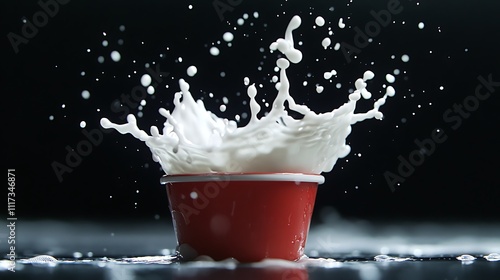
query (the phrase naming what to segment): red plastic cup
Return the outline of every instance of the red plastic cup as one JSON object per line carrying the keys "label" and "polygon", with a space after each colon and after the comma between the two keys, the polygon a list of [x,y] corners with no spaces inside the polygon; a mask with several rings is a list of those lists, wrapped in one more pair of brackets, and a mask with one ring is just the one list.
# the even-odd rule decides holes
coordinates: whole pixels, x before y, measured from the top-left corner
{"label": "red plastic cup", "polygon": [[169,175],[161,178],[161,184],[167,184],[167,192],[179,249],[188,247],[194,250],[193,255],[206,255],[216,260],[234,258],[241,262],[255,262],[270,258],[289,260],[294,261],[300,259],[303,255],[315,201],[318,185],[324,182],[324,176],[297,173],[231,174],[214,173],[214,174],[180,175]]}

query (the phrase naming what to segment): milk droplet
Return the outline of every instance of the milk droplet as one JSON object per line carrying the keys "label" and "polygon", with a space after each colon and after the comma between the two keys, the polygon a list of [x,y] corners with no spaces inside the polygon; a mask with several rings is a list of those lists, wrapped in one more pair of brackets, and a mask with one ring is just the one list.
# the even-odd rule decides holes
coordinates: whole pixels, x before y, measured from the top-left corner
{"label": "milk droplet", "polygon": [[141,77],[140,81],[143,87],[146,87],[150,85],[152,81],[152,79],[150,75],[149,74],[145,74]]}
{"label": "milk droplet", "polygon": [[366,71],[363,76],[363,80],[365,80],[365,81],[373,79],[375,75],[372,71]]}
{"label": "milk droplet", "polygon": [[329,72],[325,72],[323,76],[325,80],[326,78],[327,80],[331,78],[332,76],[337,75],[337,71],[336,70],[332,70]]}
{"label": "milk droplet", "polygon": [[259,17],[259,13],[258,12],[254,12],[253,14],[254,18],[258,18]]}
{"label": "milk droplet", "polygon": [[214,56],[218,56],[220,53],[219,49],[216,47],[214,46],[210,48],[210,54]]}
{"label": "milk droplet", "polygon": [[54,120],[54,116],[52,115],[50,115],[49,118],[50,121]]}
{"label": "milk droplet", "polygon": [[115,62],[117,62],[121,60],[121,54],[117,51],[112,51],[110,55],[112,60]]}
{"label": "milk droplet", "polygon": [[223,35],[223,39],[227,42],[231,42],[234,38],[234,35],[230,32],[225,32]]}
{"label": "milk droplet", "polygon": [[250,81],[248,77],[245,77],[244,80],[244,85],[247,86],[250,84]]}
{"label": "milk droplet", "polygon": [[108,42],[107,40],[103,40],[102,42],[102,46],[107,47],[109,43]]}
{"label": "milk droplet", "polygon": [[223,105],[220,105],[219,109],[221,112],[225,112],[226,110],[226,105],[222,104]]}
{"label": "milk droplet", "polygon": [[86,122],[85,121],[81,121],[80,123],[80,127],[83,128],[87,127],[86,126]]}
{"label": "milk droplet", "polygon": [[338,22],[339,29],[340,28],[342,29],[345,28],[345,25],[343,21],[343,18],[340,18]]}
{"label": "milk droplet", "polygon": [[316,88],[316,92],[318,93],[322,93],[324,89],[324,87],[319,85],[317,85]]}
{"label": "milk droplet", "polygon": [[82,98],[85,99],[89,99],[90,97],[90,92],[87,90],[83,90],[81,94]]}
{"label": "milk droplet", "polygon": [[455,258],[458,260],[463,261],[471,261],[476,260],[476,257],[472,256],[473,255],[464,254]]}
{"label": "milk droplet", "polygon": [[190,193],[190,197],[193,199],[197,199],[198,197],[198,193],[194,191]]}
{"label": "milk droplet", "polygon": [[395,81],[395,77],[393,75],[389,74],[387,74],[386,77],[386,81],[390,83],[394,83]]}
{"label": "milk droplet", "polygon": [[392,257],[393,256],[383,255],[378,255],[373,258],[378,262],[400,262],[410,260],[410,258]]}
{"label": "milk droplet", "polygon": [[99,63],[103,63],[105,59],[104,58],[103,56],[99,56],[97,60],[98,60]]}
{"label": "milk droplet", "polygon": [[336,43],[334,47],[335,52],[336,51],[340,50],[341,46],[341,44],[340,43]]}
{"label": "milk droplet", "polygon": [[150,86],[147,87],[147,93],[151,95],[155,93],[155,89],[154,87],[150,85]]}
{"label": "milk droplet", "polygon": [[492,253],[483,257],[488,261],[500,261],[500,254],[496,253]]}
{"label": "milk droplet", "polygon": [[331,39],[327,37],[322,40],[322,46],[325,48],[323,49],[327,49],[331,44]]}
{"label": "milk droplet", "polygon": [[407,54],[403,54],[405,55],[402,55],[401,59],[403,62],[407,62],[411,59],[410,58]]}
{"label": "milk droplet", "polygon": [[237,21],[237,24],[241,26],[242,25],[244,24],[244,19],[243,18],[239,18]]}
{"label": "milk droplet", "polygon": [[320,27],[324,25],[325,23],[325,21],[323,17],[319,16],[317,18],[316,16],[315,23],[316,25]]}
{"label": "milk droplet", "polygon": [[197,70],[196,66],[190,66],[187,68],[187,72],[188,76],[193,77],[195,74],[196,76]]}
{"label": "milk droplet", "polygon": [[420,22],[419,24],[418,22],[418,28],[420,29],[424,29],[425,25],[424,22]]}

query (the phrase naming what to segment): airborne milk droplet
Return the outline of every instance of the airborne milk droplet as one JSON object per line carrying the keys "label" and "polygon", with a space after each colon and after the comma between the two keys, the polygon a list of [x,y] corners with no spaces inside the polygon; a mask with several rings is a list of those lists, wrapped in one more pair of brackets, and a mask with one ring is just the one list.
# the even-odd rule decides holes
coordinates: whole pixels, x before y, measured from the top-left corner
{"label": "airborne milk droplet", "polygon": [[81,94],[82,98],[85,99],[89,99],[90,97],[90,92],[87,90],[83,90]]}
{"label": "airborne milk droplet", "polygon": [[115,62],[117,62],[121,60],[121,54],[117,51],[112,51],[110,55],[112,60]]}
{"label": "airborne milk droplet", "polygon": [[425,25],[423,22],[421,22],[418,24],[418,28],[420,29],[424,29]]}
{"label": "airborne milk droplet", "polygon": [[196,76],[197,70],[196,66],[190,66],[189,68],[188,66],[187,72],[188,76],[193,77],[195,74]]}
{"label": "airborne milk droplet", "polygon": [[392,83],[396,82],[395,81],[395,77],[393,75],[389,74],[387,74],[386,77],[387,82]]}
{"label": "airborne milk droplet", "polygon": [[217,56],[221,53],[220,52],[218,48],[214,46],[215,47],[211,47],[209,51],[211,55],[216,56]]}
{"label": "airborne milk droplet", "polygon": [[320,27],[324,25],[325,23],[325,21],[323,17],[319,16],[317,18],[316,16],[315,23],[316,25]]}
{"label": "airborne milk droplet", "polygon": [[[174,94],[174,107],[172,111],[162,108],[158,111],[166,120],[163,128],[151,127],[149,134],[138,128],[136,116],[128,115],[126,124],[114,124],[104,117],[100,123],[105,128],[113,128],[123,134],[129,133],[146,144],[150,148],[154,160],[159,162],[166,174],[189,174],[217,172],[297,172],[317,174],[331,171],[338,159],[347,156],[351,149],[346,143],[346,139],[351,132],[353,124],[369,119],[375,118],[381,120],[383,115],[379,110],[389,96],[394,95],[394,89],[388,86],[384,95],[373,103],[373,108],[365,112],[355,113],[357,101],[362,97],[367,99],[372,95],[366,88],[366,83],[361,77],[355,81],[356,90],[349,94],[346,102],[338,108],[326,113],[316,114],[305,105],[297,104],[290,94],[290,83],[287,76],[287,69],[291,66],[290,62],[299,63],[302,59],[302,53],[294,47],[292,32],[300,26],[301,20],[299,16],[294,16],[287,27],[284,38],[280,38],[270,45],[270,50],[278,50],[286,56],[275,61],[279,71],[279,81],[276,85],[277,93],[273,102],[269,104],[270,111],[260,118],[261,105],[257,101],[257,86],[245,77],[250,113],[242,112],[241,119],[249,118],[247,125],[238,128],[236,121],[220,118],[206,109],[202,100],[195,100],[190,91],[190,85],[183,79],[179,80],[180,91]],[[296,112],[303,117],[297,119],[291,116],[290,111]],[[219,109],[224,112],[226,104],[222,104]],[[365,72],[364,77],[370,76],[370,72]]]}
{"label": "airborne milk droplet", "polygon": [[345,28],[345,25],[343,21],[343,18],[340,18],[338,22],[339,29],[340,28],[342,29]]}
{"label": "airborne milk droplet", "polygon": [[331,44],[331,39],[327,37],[322,40],[322,46],[325,48],[323,49],[327,49]]}
{"label": "airborne milk droplet", "polygon": [[142,86],[146,87],[150,85],[152,81],[152,79],[150,75],[146,74],[145,74],[141,77],[140,81],[142,85]]}
{"label": "airborne milk droplet", "polygon": [[403,62],[407,62],[411,59],[410,58],[407,54],[403,54],[405,55],[402,55],[401,59]]}
{"label": "airborne milk droplet", "polygon": [[223,35],[223,37],[224,41],[229,42],[230,42],[234,39],[234,35],[230,32],[225,32]]}

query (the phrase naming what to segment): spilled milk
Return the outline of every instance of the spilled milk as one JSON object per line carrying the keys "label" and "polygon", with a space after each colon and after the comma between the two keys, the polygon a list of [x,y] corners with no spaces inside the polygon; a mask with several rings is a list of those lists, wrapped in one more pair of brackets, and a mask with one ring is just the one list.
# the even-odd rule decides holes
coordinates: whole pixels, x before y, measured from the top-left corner
{"label": "spilled milk", "polygon": [[[123,134],[129,133],[146,144],[150,148],[154,160],[160,163],[165,174],[188,174],[222,172],[296,172],[317,174],[331,171],[338,159],[348,155],[351,149],[346,143],[346,139],[350,133],[353,124],[371,118],[382,119],[383,115],[379,110],[389,96],[393,96],[396,92],[392,86],[388,86],[384,95],[374,102],[372,109],[362,113],[355,113],[356,103],[362,98],[369,99],[373,96],[366,88],[366,81],[374,78],[374,72],[368,71],[355,81],[355,91],[350,94],[346,103],[330,112],[316,114],[305,105],[297,104],[290,94],[290,85],[287,75],[287,69],[302,60],[302,52],[295,48],[292,32],[300,26],[302,19],[298,16],[294,16],[289,23],[284,38],[280,38],[270,45],[271,51],[280,51],[287,58],[279,58],[276,63],[280,70],[276,97],[268,114],[259,119],[260,105],[256,100],[257,90],[255,84],[251,84],[249,79],[245,78],[251,115],[247,125],[238,128],[236,121],[220,118],[205,108],[204,103],[200,100],[195,100],[190,91],[190,85],[183,79],[179,80],[180,92],[175,93],[174,102],[175,107],[171,112],[163,108],[159,109],[159,113],[166,118],[163,129],[152,126],[149,134],[139,128],[134,115],[128,115],[126,124],[115,124],[105,118],[101,119],[101,125],[105,128],[113,128]],[[288,115],[289,110],[301,114],[302,118],[295,118]],[[189,74],[193,74],[194,69],[188,70]]]}

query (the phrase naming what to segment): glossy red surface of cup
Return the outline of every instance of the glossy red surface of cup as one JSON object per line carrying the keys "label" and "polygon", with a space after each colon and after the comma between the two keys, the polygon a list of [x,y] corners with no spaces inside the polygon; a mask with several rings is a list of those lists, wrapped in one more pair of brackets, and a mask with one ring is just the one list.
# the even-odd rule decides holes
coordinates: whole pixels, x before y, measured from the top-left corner
{"label": "glossy red surface of cup", "polygon": [[234,258],[241,262],[254,262],[269,258],[297,260],[303,255],[315,201],[318,183],[322,183],[324,179],[321,175],[270,173],[268,174],[212,174],[164,176],[160,182],[167,184],[167,190],[178,246],[187,245],[196,251],[197,255],[207,255],[216,260]]}

